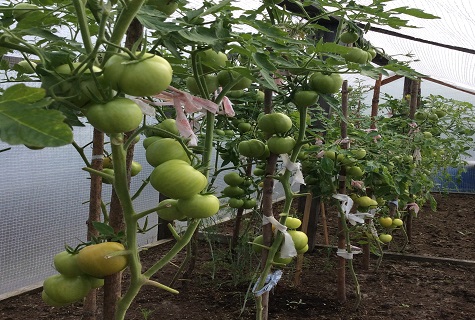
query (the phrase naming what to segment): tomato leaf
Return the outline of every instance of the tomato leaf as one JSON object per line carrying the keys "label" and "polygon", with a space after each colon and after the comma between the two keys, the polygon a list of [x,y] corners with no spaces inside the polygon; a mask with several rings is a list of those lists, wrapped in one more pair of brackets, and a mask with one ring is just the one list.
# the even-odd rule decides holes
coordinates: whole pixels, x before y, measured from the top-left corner
{"label": "tomato leaf", "polygon": [[38,147],[53,147],[65,145],[71,143],[73,138],[71,128],[64,122],[65,117],[60,111],[54,110],[48,110],[44,108],[50,104],[50,100],[44,98],[44,90],[39,88],[32,88],[21,84],[10,87],[6,90],[0,100],[0,140],[13,145],[22,144]]}
{"label": "tomato leaf", "polygon": [[109,236],[115,236],[115,234],[114,229],[110,226],[106,224],[101,222],[93,221],[92,223],[94,228],[98,231],[100,235]]}
{"label": "tomato leaf", "polygon": [[427,13],[420,9],[414,8],[410,8],[406,6],[402,7],[400,7],[392,9],[391,11],[399,13],[404,14],[423,19],[440,19],[440,17]]}

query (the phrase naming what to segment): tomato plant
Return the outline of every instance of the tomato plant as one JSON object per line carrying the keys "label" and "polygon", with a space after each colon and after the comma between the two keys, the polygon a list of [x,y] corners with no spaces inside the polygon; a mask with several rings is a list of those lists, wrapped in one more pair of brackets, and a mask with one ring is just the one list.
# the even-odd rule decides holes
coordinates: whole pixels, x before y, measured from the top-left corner
{"label": "tomato plant", "polygon": [[146,3],[148,5],[153,6],[153,7],[167,15],[170,15],[174,13],[178,7],[178,2],[174,0],[147,0]]}

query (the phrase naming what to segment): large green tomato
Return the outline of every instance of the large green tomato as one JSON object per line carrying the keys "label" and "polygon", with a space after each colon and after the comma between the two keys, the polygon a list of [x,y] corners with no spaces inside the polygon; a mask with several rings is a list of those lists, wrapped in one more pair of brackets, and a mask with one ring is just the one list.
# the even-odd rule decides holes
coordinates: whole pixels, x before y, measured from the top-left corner
{"label": "large green tomato", "polygon": [[[176,124],[176,120],[169,118],[171,119],[166,119],[146,130],[145,129],[145,134],[147,137],[154,136],[164,137],[168,138],[171,136],[166,133],[169,133],[178,136],[180,134]],[[165,131],[167,132],[160,132],[154,129],[157,128]]]}
{"label": "large green tomato", "polygon": [[137,175],[138,174],[142,171],[142,166],[139,162],[135,161],[132,161],[131,166],[131,175],[132,177]]}
{"label": "large green tomato", "polygon": [[361,49],[357,47],[352,47],[349,52],[344,55],[345,60],[351,62],[362,64],[368,62],[366,61],[371,60],[371,54],[368,55],[368,53],[362,49]]}
{"label": "large green tomato", "polygon": [[292,102],[299,108],[303,108],[308,107],[313,105],[317,102],[318,98],[318,93],[312,90],[300,90],[296,92],[295,93]]}
{"label": "large green tomato", "polygon": [[267,145],[269,149],[269,151],[275,154],[283,154],[290,153],[295,146],[296,142],[294,138],[290,136],[286,137],[283,137],[273,136],[267,141]]}
{"label": "large green tomato", "polygon": [[210,217],[214,215],[219,211],[220,205],[219,199],[215,196],[211,194],[204,195],[200,194],[197,194],[192,197],[178,200],[177,205],[178,210],[190,218],[205,218]]}
{"label": "large green tomato", "polygon": [[290,118],[285,114],[276,112],[278,113],[265,114],[258,119],[258,128],[264,132],[270,134],[280,134],[285,133],[292,128],[292,122]]}
{"label": "large green tomato", "polygon": [[85,115],[92,126],[101,131],[108,134],[128,132],[136,129],[141,123],[143,119],[143,114],[140,108],[136,103],[129,99],[123,98],[115,98],[115,99],[104,104],[94,104],[86,106],[84,110]]}
{"label": "large green tomato", "polygon": [[180,220],[186,218],[186,215],[179,211],[177,205],[178,200],[176,199],[166,199],[161,201],[158,205],[157,209],[157,213],[160,218],[167,221]]}
{"label": "large green tomato", "polygon": [[118,54],[111,57],[104,65],[104,77],[114,90],[119,90],[124,93],[134,96],[152,96],[160,93],[166,89],[171,84],[173,71],[171,66],[167,60],[159,56],[149,53],[145,53],[144,56],[137,60],[133,60],[126,54]]}
{"label": "large green tomato", "polygon": [[[205,75],[204,78],[206,84],[207,94],[212,93],[216,91],[219,86],[218,80],[217,76],[213,75]],[[186,86],[190,93],[194,95],[199,95],[200,93],[199,86],[194,77],[187,77],[186,82]]]}
{"label": "large green tomato", "polygon": [[127,267],[128,261],[127,256],[123,255],[119,255],[111,257],[109,255],[116,252],[125,250],[124,246],[117,242],[106,242],[102,243],[90,245],[79,251],[77,261],[79,268],[86,274],[98,278],[103,278],[121,271]]}
{"label": "large green tomato", "polygon": [[265,144],[261,141],[256,139],[251,139],[249,140],[241,141],[238,145],[238,150],[240,154],[246,157],[252,158],[256,158],[261,156],[265,153],[266,149],[266,148]]}
{"label": "large green tomato", "polygon": [[91,288],[91,284],[89,280],[85,277],[80,276],[74,277],[68,277],[61,274],[57,274],[46,278],[43,284],[44,295],[44,299],[46,303],[54,303],[59,305],[63,305],[75,302],[82,299],[87,295]]}
{"label": "large green tomato", "polygon": [[146,4],[154,7],[158,10],[169,16],[175,12],[178,7],[178,3],[174,0],[147,0]]}
{"label": "large green tomato", "polygon": [[169,160],[176,159],[182,160],[190,164],[190,160],[185,150],[181,144],[177,140],[170,138],[161,138],[154,142],[146,148],[146,160],[151,166],[156,167],[165,162]]}
{"label": "large green tomato", "polygon": [[304,232],[295,230],[289,230],[288,232],[291,236],[294,243],[294,245],[297,251],[303,249],[308,243],[308,237]]}
{"label": "large green tomato", "polygon": [[200,51],[197,55],[202,65],[202,68],[204,72],[211,72],[224,68],[228,59],[225,53],[221,52],[217,52],[212,49],[206,49],[208,50]]}
{"label": "large green tomato", "polygon": [[230,186],[237,186],[241,185],[244,181],[244,179],[238,172],[234,171],[232,172],[230,172],[225,175],[224,175],[223,179],[226,184]]}
{"label": "large green tomato", "polygon": [[348,44],[356,42],[358,40],[359,36],[357,33],[350,31],[345,31],[347,32],[343,32],[340,37],[340,41],[343,43]]}
{"label": "large green tomato", "polygon": [[55,255],[53,259],[54,266],[57,271],[62,274],[66,276],[71,277],[78,276],[84,274],[78,265],[77,260],[77,254],[72,254],[65,250]]}
{"label": "large green tomato", "polygon": [[[223,87],[227,86],[229,83],[235,79],[239,78],[241,75],[237,71],[233,71],[223,70],[219,72],[218,71],[217,77],[219,84]],[[240,90],[245,89],[250,87],[252,83],[252,80],[248,78],[244,77],[243,77],[229,90]]]}
{"label": "large green tomato", "polygon": [[189,198],[203,190],[206,186],[208,182],[206,177],[199,171],[195,169],[187,162],[182,160],[174,159],[165,162],[155,168],[152,172],[150,178],[150,182],[153,188],[154,188],[159,192],[170,198],[176,199]]}
{"label": "large green tomato", "polygon": [[318,93],[327,94],[337,93],[341,88],[343,81],[342,77],[338,74],[334,74],[328,75],[317,72],[311,76],[309,80],[309,84],[313,90]]}
{"label": "large green tomato", "polygon": [[233,198],[234,197],[239,197],[245,194],[245,190],[237,186],[228,186],[223,189],[222,194],[226,196],[227,197]]}

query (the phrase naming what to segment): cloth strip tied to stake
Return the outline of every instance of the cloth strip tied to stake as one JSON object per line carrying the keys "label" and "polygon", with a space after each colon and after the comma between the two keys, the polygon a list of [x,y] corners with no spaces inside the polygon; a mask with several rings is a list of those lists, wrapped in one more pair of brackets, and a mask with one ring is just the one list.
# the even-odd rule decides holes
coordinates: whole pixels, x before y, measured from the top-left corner
{"label": "cloth strip tied to stake", "polygon": [[301,169],[301,164],[292,162],[288,154],[282,154],[280,155],[281,157],[283,162],[283,166],[288,170],[294,174],[292,184],[290,185],[294,185],[296,183],[306,185]]}
{"label": "cloth strip tied to stake", "polygon": [[265,285],[259,290],[257,290],[257,287],[260,281],[260,277],[257,281],[253,288],[253,292],[257,297],[273,289],[277,284],[281,277],[283,273],[281,270],[277,270],[274,272],[269,274],[266,278]]}
{"label": "cloth strip tied to stake", "polygon": [[281,258],[288,258],[297,256],[297,252],[292,238],[290,234],[287,231],[287,227],[283,225],[276,219],[272,216],[268,217],[267,216],[263,216],[263,225],[265,225],[271,223],[278,231],[282,232],[284,236],[284,240],[281,248],[280,255]]}

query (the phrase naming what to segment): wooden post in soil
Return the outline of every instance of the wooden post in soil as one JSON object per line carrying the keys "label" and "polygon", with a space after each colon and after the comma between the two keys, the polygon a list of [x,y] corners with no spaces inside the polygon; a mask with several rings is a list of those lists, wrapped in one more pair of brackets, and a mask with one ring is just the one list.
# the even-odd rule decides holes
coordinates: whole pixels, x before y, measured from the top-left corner
{"label": "wooden post in soil", "polygon": [[[90,189],[89,216],[87,222],[87,240],[91,240],[92,237],[98,236],[98,232],[93,226],[93,222],[101,220],[101,207],[102,179],[100,176],[92,174],[90,177],[91,178]],[[102,171],[102,161],[104,142],[104,134],[98,130],[94,129],[93,137],[91,169]],[[82,320],[96,320],[97,300],[97,288],[89,292],[85,299],[83,307],[83,313]]]}
{"label": "wooden post in soil", "polygon": [[[105,277],[104,282],[103,315],[103,320],[110,320],[115,318],[115,312],[117,308],[117,304],[121,296],[122,286],[122,272],[120,272],[115,274]],[[112,191],[109,215],[109,225],[113,228],[115,233],[125,230],[125,224],[123,214],[123,210],[119,199],[114,189]],[[137,19],[134,19],[131,23],[126,34],[125,46],[130,49],[133,45],[141,36],[143,32],[143,27]],[[126,162],[128,181],[128,188],[130,188],[130,183],[131,173],[130,175],[131,165],[134,154],[134,142],[129,147],[126,154]],[[129,135],[125,134],[123,139],[127,139]]]}
{"label": "wooden post in soil", "polygon": [[[263,184],[262,207],[262,215],[269,217],[273,216],[273,203],[274,181],[273,177],[277,163],[278,155],[271,153],[267,160],[265,171],[265,176]],[[261,306],[261,310],[256,310],[257,314],[257,319],[264,320],[268,320],[269,304],[269,292],[266,292],[257,298],[261,302],[257,304]],[[264,89],[264,111],[267,115],[273,111],[272,98],[272,90],[268,89]],[[272,239],[273,233],[271,224],[264,224],[262,227],[264,245],[270,247],[272,243]],[[261,261],[261,265],[265,266],[268,255],[268,250],[262,250]]]}
{"label": "wooden post in soil", "polygon": [[[410,91],[410,101],[409,118],[413,120],[415,116],[416,111],[419,99],[419,80],[411,80]],[[408,242],[409,243],[411,242],[412,238],[412,225],[413,215],[411,211],[410,210],[408,214],[406,217],[405,226]]]}
{"label": "wooden post in soil", "polygon": [[[338,256],[337,277],[337,298],[340,303],[345,303],[347,299],[346,296],[346,260],[344,257]],[[341,139],[347,139],[347,123],[346,121],[348,117],[348,84],[345,79],[342,86],[342,112],[343,118],[340,124],[341,134]],[[346,237],[342,220],[341,217],[338,221],[338,249],[346,251]],[[338,192],[341,194],[346,194],[346,168],[342,165],[341,167],[338,180]],[[343,140],[341,146],[342,149],[348,149],[348,141]]]}
{"label": "wooden post in soil", "polygon": [[[370,129],[376,129],[376,117],[378,114],[379,101],[381,85],[382,76],[381,73],[375,83],[373,94],[371,109],[371,122]],[[363,254],[362,263],[362,269],[369,270],[370,258],[370,250],[369,243],[367,243],[362,245]],[[369,225],[371,219],[366,217],[365,221],[365,225]]]}

